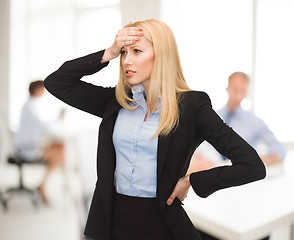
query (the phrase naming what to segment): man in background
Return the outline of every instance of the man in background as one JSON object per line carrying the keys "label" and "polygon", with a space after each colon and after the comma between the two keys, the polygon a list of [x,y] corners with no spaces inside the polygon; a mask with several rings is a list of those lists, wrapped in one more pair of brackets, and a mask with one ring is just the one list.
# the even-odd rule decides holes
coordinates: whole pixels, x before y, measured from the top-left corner
{"label": "man in background", "polygon": [[[227,125],[231,127],[254,148],[256,149],[264,163],[268,166],[281,162],[286,154],[286,148],[278,141],[273,133],[265,123],[265,122],[250,111],[246,111],[242,108],[241,103],[243,101],[247,94],[249,86],[249,78],[244,72],[235,72],[229,76],[228,85],[226,89],[228,96],[227,104],[217,112]],[[215,161],[213,161],[208,152],[208,148],[204,147],[200,147],[200,151],[196,151],[192,159],[190,167],[188,171],[190,172],[202,170],[210,168],[216,165]],[[224,159],[226,158],[222,157],[220,158]]]}
{"label": "man in background", "polygon": [[[243,101],[247,94],[249,86],[249,78],[244,72],[235,72],[229,76],[228,85],[226,89],[228,96],[227,104],[217,112],[227,125],[228,125],[250,144],[258,153],[267,167],[282,162],[286,154],[286,149],[276,138],[273,133],[265,123],[265,122],[250,111],[245,111],[241,106],[241,102]],[[217,165],[221,164],[222,160],[226,160],[226,158],[215,151],[212,147],[205,141],[194,154],[191,160],[190,166],[187,173],[189,173],[204,170],[214,167]],[[204,240],[213,240],[214,238],[200,231],[201,234]],[[267,237],[262,240],[270,239]]]}
{"label": "man in background", "polygon": [[236,72],[230,75],[227,89],[228,97],[228,101],[225,107],[219,110],[218,113],[225,123],[230,126],[240,135],[252,146],[259,152],[261,158],[266,165],[270,165],[281,162],[285,156],[286,152],[284,147],[276,138],[272,132],[264,122],[253,113],[249,111],[245,111],[241,106],[241,103],[246,96],[249,86],[249,78],[245,73],[241,72]]}

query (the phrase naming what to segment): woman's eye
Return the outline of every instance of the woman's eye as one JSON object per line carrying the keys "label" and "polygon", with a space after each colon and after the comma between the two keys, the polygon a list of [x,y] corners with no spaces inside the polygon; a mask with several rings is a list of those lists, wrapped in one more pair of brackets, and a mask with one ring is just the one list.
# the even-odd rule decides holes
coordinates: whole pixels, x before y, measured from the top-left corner
{"label": "woman's eye", "polygon": [[134,49],[135,54],[136,53],[140,53],[142,51],[138,49]]}
{"label": "woman's eye", "polygon": [[122,50],[121,53],[121,55],[125,55],[126,53],[127,52]]}

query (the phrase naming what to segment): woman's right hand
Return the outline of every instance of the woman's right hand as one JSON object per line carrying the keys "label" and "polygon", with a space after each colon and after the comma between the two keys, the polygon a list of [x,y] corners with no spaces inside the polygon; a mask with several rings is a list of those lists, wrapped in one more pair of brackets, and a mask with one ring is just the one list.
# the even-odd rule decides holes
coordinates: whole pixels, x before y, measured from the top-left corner
{"label": "woman's right hand", "polygon": [[115,39],[111,47],[107,48],[104,53],[101,63],[107,62],[119,56],[122,48],[126,46],[133,45],[137,41],[139,41],[142,36],[144,36],[142,28],[138,27],[128,27],[133,23],[128,23],[128,24],[123,27],[123,28],[119,30],[115,37]]}

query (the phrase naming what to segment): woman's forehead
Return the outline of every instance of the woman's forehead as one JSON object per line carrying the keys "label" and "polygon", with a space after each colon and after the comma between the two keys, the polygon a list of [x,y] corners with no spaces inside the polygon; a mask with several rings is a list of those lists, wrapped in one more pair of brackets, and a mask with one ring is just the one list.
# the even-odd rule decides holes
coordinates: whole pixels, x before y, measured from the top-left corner
{"label": "woman's forehead", "polygon": [[142,48],[146,48],[153,47],[149,40],[146,39],[148,38],[143,37],[139,37],[141,38],[140,40],[135,42],[136,43],[128,46],[125,46],[121,49],[127,49]]}

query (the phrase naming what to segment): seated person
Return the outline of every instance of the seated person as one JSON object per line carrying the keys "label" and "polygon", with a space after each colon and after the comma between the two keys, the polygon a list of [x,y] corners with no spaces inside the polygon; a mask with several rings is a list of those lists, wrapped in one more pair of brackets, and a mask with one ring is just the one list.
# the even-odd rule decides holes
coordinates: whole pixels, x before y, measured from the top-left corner
{"label": "seated person", "polygon": [[[241,107],[241,103],[245,97],[246,97],[249,85],[249,78],[244,72],[236,72],[230,75],[227,88],[228,100],[226,105],[217,112],[227,125],[229,125],[253,147],[255,148],[263,162],[268,166],[273,165],[282,161],[286,154],[286,149],[276,138],[272,132],[265,123],[252,112],[246,111]],[[217,165],[228,164],[225,158],[214,150],[212,146],[206,142],[203,142],[195,152],[191,160],[189,169],[188,169],[187,174],[198,171],[209,169]],[[209,240],[216,239],[200,231],[204,240]],[[269,237],[263,239],[269,239]]]}
{"label": "seated person", "polygon": [[46,163],[46,171],[43,179],[38,189],[45,204],[48,201],[45,193],[45,185],[51,171],[58,166],[62,166],[64,161],[64,144],[60,138],[54,138],[50,134],[50,123],[46,122],[42,117],[41,111],[44,107],[42,104],[42,97],[45,93],[45,89],[43,85],[43,81],[39,80],[40,81],[35,81],[30,84],[29,89],[30,97],[24,105],[22,109],[19,128],[15,135],[14,142],[14,153],[28,161],[36,161],[43,159]]}
{"label": "seated person", "polygon": [[[249,85],[249,78],[244,72],[236,72],[230,75],[227,88],[228,100],[226,105],[217,112],[226,124],[230,126],[252,146],[256,149],[264,163],[269,166],[282,161],[286,154],[286,149],[276,138],[272,132],[264,122],[251,111],[246,111],[241,107],[241,103],[246,96]],[[205,142],[194,154],[188,172],[198,171],[210,168],[216,165],[215,159],[220,158],[216,156],[213,149],[208,147]]]}

